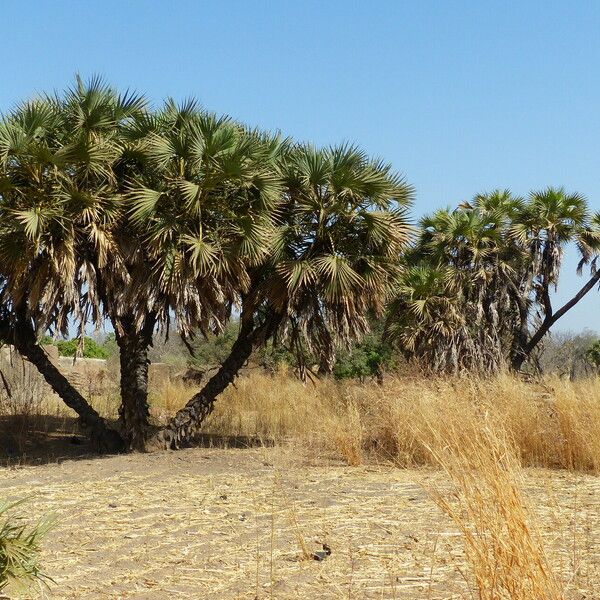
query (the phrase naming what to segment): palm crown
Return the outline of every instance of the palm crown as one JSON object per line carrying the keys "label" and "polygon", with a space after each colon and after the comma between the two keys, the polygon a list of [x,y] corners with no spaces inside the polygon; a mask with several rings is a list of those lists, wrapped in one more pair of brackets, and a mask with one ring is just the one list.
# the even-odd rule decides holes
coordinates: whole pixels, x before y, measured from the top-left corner
{"label": "palm crown", "polygon": [[[94,267],[121,270],[121,256],[115,244],[112,229],[122,215],[123,206],[115,187],[116,183],[111,166],[119,157],[122,149],[119,126],[143,110],[145,100],[135,95],[120,96],[95,79],[87,87],[79,80],[64,98],[48,97],[23,104],[0,123],[0,164],[2,168],[0,258],[8,282],[4,291],[15,305],[27,300],[29,314],[37,320],[40,328],[54,327],[62,333],[66,332],[69,315],[83,324],[87,319],[100,320],[100,307],[96,294]],[[89,260],[93,254],[95,265]]]}
{"label": "palm crown", "polygon": [[410,234],[405,210],[412,197],[412,188],[387,165],[370,159],[358,149],[345,145],[321,150],[306,146],[295,146],[285,154],[281,168],[284,191],[284,198],[277,212],[276,225],[271,251],[262,275],[264,282],[259,295],[281,316],[280,333],[295,345],[301,340],[310,346],[317,345],[319,352],[332,353],[336,341],[348,341],[364,333],[368,327],[367,318],[370,312],[381,313],[391,281],[398,274],[400,253],[407,244]]}
{"label": "palm crown", "polygon": [[239,295],[249,284],[247,268],[259,263],[267,254],[272,231],[272,213],[278,201],[279,183],[273,165],[281,143],[279,139],[246,130],[230,120],[199,111],[191,102],[179,108],[170,102],[142,128],[137,122],[131,138],[136,142],[140,164],[132,169],[127,191],[130,220],[145,249],[145,268],[143,288],[156,289],[159,313],[166,322],[172,310],[182,331],[189,333],[199,327],[203,332],[220,327],[229,307],[239,301]]}

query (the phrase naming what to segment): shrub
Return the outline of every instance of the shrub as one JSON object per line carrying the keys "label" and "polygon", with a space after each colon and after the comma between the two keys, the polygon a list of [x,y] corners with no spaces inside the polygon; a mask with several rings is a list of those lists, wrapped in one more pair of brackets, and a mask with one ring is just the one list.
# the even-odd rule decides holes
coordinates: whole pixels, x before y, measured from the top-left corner
{"label": "shrub", "polygon": [[58,348],[60,356],[71,357],[79,356],[86,358],[108,359],[114,351],[114,336],[107,336],[105,342],[101,344],[89,337],[84,337],[83,342],[78,338],[67,340],[54,340],[47,336],[41,339],[43,344],[54,345]]}
{"label": "shrub", "polygon": [[51,519],[43,520],[29,527],[23,523],[20,517],[11,512],[16,507],[21,504],[23,500],[15,502],[0,502],[0,592],[10,583],[14,582],[21,586],[35,581],[46,583],[51,579],[42,572],[39,562],[40,541],[52,525]]}

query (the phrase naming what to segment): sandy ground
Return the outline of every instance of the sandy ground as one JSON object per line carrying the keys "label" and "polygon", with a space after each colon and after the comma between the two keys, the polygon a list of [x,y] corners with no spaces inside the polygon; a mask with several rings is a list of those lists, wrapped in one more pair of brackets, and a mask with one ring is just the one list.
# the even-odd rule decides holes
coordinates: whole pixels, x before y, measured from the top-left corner
{"label": "sandy ground", "polygon": [[[45,541],[43,561],[55,582],[47,591],[36,591],[31,597],[76,599],[121,598],[293,599],[366,598],[431,599],[470,598],[461,539],[422,488],[445,485],[440,475],[429,471],[414,471],[374,466],[348,467],[305,459],[292,449],[271,448],[240,450],[195,449],[169,453],[69,460],[58,464],[0,469],[1,497],[10,498],[34,495],[27,505],[31,518],[54,512],[58,524]],[[568,582],[569,598],[600,599],[600,478],[549,471],[527,472],[527,495],[541,524],[555,571]],[[302,557],[323,549],[323,543],[331,547],[331,555],[320,561]]]}

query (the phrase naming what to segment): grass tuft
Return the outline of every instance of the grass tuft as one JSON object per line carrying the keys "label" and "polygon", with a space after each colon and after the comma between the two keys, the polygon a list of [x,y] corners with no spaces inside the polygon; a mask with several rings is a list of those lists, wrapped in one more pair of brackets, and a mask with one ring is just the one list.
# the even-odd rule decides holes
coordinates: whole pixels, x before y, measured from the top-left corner
{"label": "grass tuft", "polygon": [[433,441],[430,452],[437,465],[443,469],[451,483],[450,493],[431,488],[430,495],[434,501],[459,529],[465,548],[466,557],[476,591],[480,600],[560,600],[565,597],[561,587],[551,571],[541,538],[534,526],[535,521],[522,494],[523,484],[518,456],[502,425],[486,414],[473,410],[463,412],[460,428],[453,419],[443,430],[434,424],[430,431]]}

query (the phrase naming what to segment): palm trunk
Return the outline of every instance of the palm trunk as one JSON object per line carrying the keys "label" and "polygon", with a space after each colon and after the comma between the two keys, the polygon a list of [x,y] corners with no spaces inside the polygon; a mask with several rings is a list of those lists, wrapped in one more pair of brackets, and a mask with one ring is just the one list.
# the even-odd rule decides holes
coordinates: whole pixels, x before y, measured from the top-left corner
{"label": "palm trunk", "polygon": [[527,357],[526,350],[529,338],[528,317],[528,311],[525,299],[519,298],[519,322],[513,337],[512,343],[510,360],[511,368],[515,371],[519,371]]}
{"label": "palm trunk", "polygon": [[573,298],[567,302],[558,310],[554,314],[550,305],[548,305],[549,314],[546,314],[544,319],[538,329],[523,348],[521,352],[514,357],[513,364],[513,369],[517,371],[521,369],[524,363],[530,356],[533,351],[554,324],[557,321],[580,301],[600,281],[600,270],[598,270],[592,276]]}
{"label": "palm trunk", "polygon": [[217,396],[225,390],[233,381],[254,350],[254,332],[252,326],[242,327],[238,337],[233,345],[230,353],[220,368],[209,380],[201,390],[193,396],[183,409],[179,410],[169,422],[166,427],[157,433],[149,443],[153,447],[174,449],[190,443],[193,437],[204,421],[212,411]]}
{"label": "palm trunk", "polygon": [[152,437],[148,445],[154,448],[168,448],[175,449],[192,442],[194,436],[213,409],[215,400],[234,380],[255,349],[269,336],[279,323],[279,318],[273,315],[260,325],[256,325],[253,317],[245,315],[242,311],[240,331],[229,355],[222,364],[220,368],[209,380],[200,391],[193,396],[183,409],[179,410],[166,426]]}
{"label": "palm trunk", "polygon": [[77,413],[82,424],[89,434],[92,440],[96,444],[99,451],[112,453],[124,451],[125,447],[123,440],[117,431],[110,429],[105,421],[88,403],[51,361],[45,351],[37,343],[33,329],[26,324],[20,324],[14,333],[13,340],[16,350],[34,365],[56,394],[60,396],[67,406]]}
{"label": "palm trunk", "polygon": [[319,364],[317,374],[321,377],[327,377],[332,375],[335,364],[336,359],[335,352],[327,352],[323,351],[319,358]]}
{"label": "palm trunk", "polygon": [[152,344],[152,336],[156,322],[155,315],[148,315],[140,332],[137,328],[132,316],[118,318],[115,322],[115,333],[120,355],[120,375],[121,405],[119,409],[119,416],[127,447],[132,450],[144,451],[149,425],[148,382],[149,350]]}

